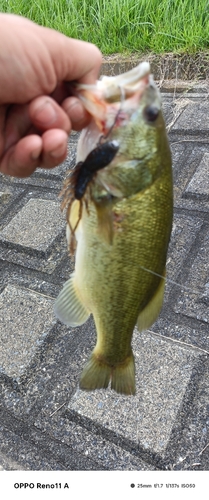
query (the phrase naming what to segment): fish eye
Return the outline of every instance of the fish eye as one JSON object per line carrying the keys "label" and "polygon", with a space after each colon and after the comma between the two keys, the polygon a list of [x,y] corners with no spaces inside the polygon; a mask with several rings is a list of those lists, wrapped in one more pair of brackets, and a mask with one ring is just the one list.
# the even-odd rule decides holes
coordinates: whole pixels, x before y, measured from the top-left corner
{"label": "fish eye", "polygon": [[147,106],[144,110],[144,115],[145,117],[148,122],[153,122],[157,119],[160,109],[155,106]]}

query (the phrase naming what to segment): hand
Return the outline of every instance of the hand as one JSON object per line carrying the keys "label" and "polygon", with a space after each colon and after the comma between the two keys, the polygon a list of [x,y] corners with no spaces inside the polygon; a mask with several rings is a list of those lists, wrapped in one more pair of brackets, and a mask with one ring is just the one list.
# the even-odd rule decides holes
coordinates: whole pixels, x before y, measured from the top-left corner
{"label": "hand", "polygon": [[26,19],[8,14],[0,14],[0,172],[14,176],[23,177],[28,176],[38,167],[51,168],[61,163],[66,157],[68,136],[72,128],[76,130],[80,130],[89,123],[90,117],[76,97],[70,97],[65,82],[74,81],[93,84],[97,78],[101,62],[101,55],[99,51],[94,45],[69,38],[53,30],[39,26]]}

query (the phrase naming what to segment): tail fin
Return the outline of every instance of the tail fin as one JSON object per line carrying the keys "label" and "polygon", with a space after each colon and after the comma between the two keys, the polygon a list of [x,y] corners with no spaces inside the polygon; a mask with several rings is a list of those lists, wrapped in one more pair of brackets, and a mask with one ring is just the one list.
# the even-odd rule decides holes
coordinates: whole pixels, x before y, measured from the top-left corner
{"label": "tail fin", "polygon": [[131,351],[131,353],[126,359],[123,363],[116,366],[112,373],[111,388],[112,389],[119,393],[129,395],[134,395],[135,393],[135,366],[133,353]]}
{"label": "tail fin", "polygon": [[86,365],[83,370],[80,380],[80,388],[84,390],[93,390],[102,388],[106,389],[111,381],[111,389],[113,389],[117,392],[122,394],[131,395],[135,395],[135,369],[133,353],[130,354],[123,363],[113,366],[106,363],[102,360],[98,358],[93,351]]}

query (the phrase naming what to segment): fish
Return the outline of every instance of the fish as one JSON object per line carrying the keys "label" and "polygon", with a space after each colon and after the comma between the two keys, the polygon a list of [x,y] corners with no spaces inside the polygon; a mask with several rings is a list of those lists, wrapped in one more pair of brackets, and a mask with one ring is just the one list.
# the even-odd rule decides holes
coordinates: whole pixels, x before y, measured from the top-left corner
{"label": "fish", "polygon": [[[66,181],[63,192],[63,205],[66,209],[68,246],[75,252],[75,267],[74,271],[61,290],[55,302],[54,309],[57,316],[63,323],[71,327],[76,327],[85,323],[90,315],[93,315],[97,336],[96,344],[80,376],[79,386],[83,390],[105,389],[109,386],[119,394],[134,395],[136,391],[135,382],[135,363],[131,344],[134,327],[137,325],[139,333],[149,328],[157,319],[163,303],[166,271],[166,259],[172,226],[173,202],[172,159],[163,116],[160,93],[150,72],[150,66],[146,61],[127,72],[113,77],[103,77],[93,85],[75,84],[75,92],[92,117],[90,124],[81,132],[77,149],[77,165]],[[114,154],[108,155],[113,144]],[[80,190],[78,184],[78,178],[82,179]],[[80,196],[75,196],[77,188]],[[91,169],[91,160],[95,163]],[[101,160],[102,153],[106,159]]]}

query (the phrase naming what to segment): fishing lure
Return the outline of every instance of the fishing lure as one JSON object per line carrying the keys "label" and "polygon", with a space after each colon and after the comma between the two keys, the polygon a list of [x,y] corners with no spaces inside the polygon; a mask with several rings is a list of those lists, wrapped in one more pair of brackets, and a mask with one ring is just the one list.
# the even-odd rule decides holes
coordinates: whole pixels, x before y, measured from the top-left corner
{"label": "fishing lure", "polygon": [[[70,252],[73,254],[75,249],[75,241],[74,235],[82,216],[83,200],[85,203],[88,211],[88,203],[86,199],[84,200],[84,195],[89,184],[93,179],[98,170],[101,170],[111,163],[119,149],[119,143],[115,140],[109,142],[98,144],[87,156],[85,160],[77,163],[69,178],[65,181],[64,188],[60,195],[64,195],[64,199],[62,205],[63,210],[68,203],[67,218],[71,234]],[[80,203],[78,215],[76,223],[74,227],[71,226],[70,219],[70,213],[72,205],[75,200],[78,200]]]}
{"label": "fishing lure", "polygon": [[75,199],[80,200],[82,199],[86,191],[86,188],[93,178],[93,177],[98,170],[102,169],[111,163],[119,149],[119,144],[115,141],[111,141],[106,143],[100,144],[90,152],[86,158],[83,162],[78,162],[72,175],[71,180],[72,184],[74,184],[74,195]]}

